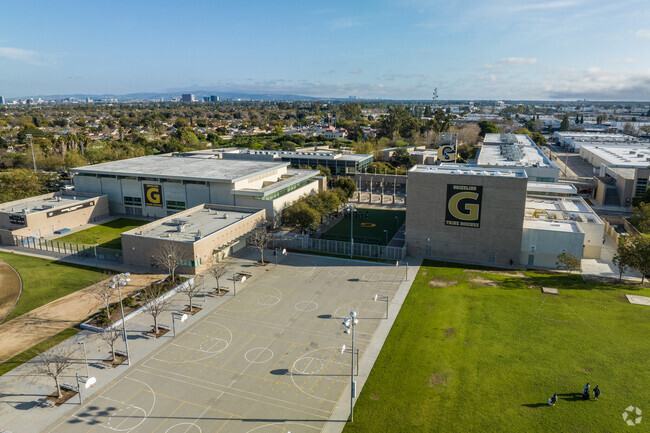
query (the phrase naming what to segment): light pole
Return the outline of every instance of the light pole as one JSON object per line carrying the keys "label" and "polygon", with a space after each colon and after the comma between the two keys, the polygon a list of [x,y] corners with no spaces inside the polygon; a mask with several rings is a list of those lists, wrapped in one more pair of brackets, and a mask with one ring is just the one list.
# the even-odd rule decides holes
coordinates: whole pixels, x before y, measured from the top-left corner
{"label": "light pole", "polygon": [[34,153],[33,146],[33,138],[32,134],[25,134],[25,136],[28,140],[29,139],[32,156],[33,162],[34,172],[38,171],[37,170],[36,166]]}
{"label": "light pole", "polygon": [[83,346],[83,350],[85,363],[86,375],[87,378],[90,377],[86,351],[85,340],[82,340],[77,343]]}
{"label": "light pole", "polygon": [[237,274],[233,273],[233,296],[236,296],[236,275]]}
{"label": "light pole", "polygon": [[125,346],[127,358],[127,365],[130,365],[130,354],[128,344],[128,340],[125,327],[125,318],[124,314],[122,297],[121,292],[121,287],[126,285],[130,280],[130,273],[126,273],[117,275],[111,280],[114,284],[110,287],[114,289],[117,285],[118,290],[118,294],[120,302],[120,306],[122,319],[122,335]]}
{"label": "light pole", "polygon": [[354,211],[355,213],[354,205],[349,205],[350,213],[350,227],[351,233],[350,237],[351,241],[350,243],[351,245],[350,258],[354,257],[353,256],[354,241],[353,236],[353,229]]}
{"label": "light pole", "polygon": [[178,321],[179,319],[181,323],[185,322],[188,318],[188,314],[186,314],[178,312],[173,312],[171,313],[172,317],[172,321],[173,333],[174,339],[176,336],[175,325],[175,321],[177,315],[178,317]]}
{"label": "light pole", "polygon": [[375,301],[385,301],[386,303],[386,315],[385,319],[388,319],[389,317],[389,299],[391,299],[387,296],[386,296],[375,294],[374,298],[372,299]]}
{"label": "light pole", "polygon": [[354,399],[356,395],[356,383],[354,380],[354,330],[358,322],[357,315],[356,311],[350,311],[350,318],[345,319],[342,324],[346,328],[344,332],[347,334],[351,334],[351,362],[350,385],[350,422],[353,422],[353,413]]}

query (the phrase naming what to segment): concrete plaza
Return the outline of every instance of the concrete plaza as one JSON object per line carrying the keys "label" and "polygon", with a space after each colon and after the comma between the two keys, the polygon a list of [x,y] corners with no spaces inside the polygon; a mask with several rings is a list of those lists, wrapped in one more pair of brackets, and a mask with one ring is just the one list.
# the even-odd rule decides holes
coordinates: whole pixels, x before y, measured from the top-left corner
{"label": "concrete plaza", "polygon": [[[253,277],[238,287],[237,296],[226,295],[219,304],[200,313],[175,338],[161,337],[168,341],[143,358],[106,386],[44,430],[48,432],[88,432],[93,431],[193,433],[200,432],[315,432],[323,430],[328,420],[342,428],[347,417],[350,367],[350,336],[344,334],[341,322],[353,310],[358,312],[359,321],[355,335],[355,349],[359,349],[363,377],[367,375],[372,364],[363,358],[366,352],[378,353],[392,321],[385,319],[386,303],[382,297],[393,299],[401,285],[400,299],[411,282],[404,282],[405,268],[358,261],[294,254],[280,257],[279,266],[255,267],[251,259],[240,266],[243,271],[252,270]],[[372,338],[379,327],[382,331],[380,340]]]}

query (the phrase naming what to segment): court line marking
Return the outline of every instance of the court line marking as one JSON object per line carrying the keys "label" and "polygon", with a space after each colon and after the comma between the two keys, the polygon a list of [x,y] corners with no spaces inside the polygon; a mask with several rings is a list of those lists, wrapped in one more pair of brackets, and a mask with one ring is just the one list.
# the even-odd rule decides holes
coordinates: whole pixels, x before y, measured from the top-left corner
{"label": "court line marking", "polygon": [[[220,392],[239,398],[250,400],[271,406],[281,408],[288,408],[296,412],[300,412],[312,416],[328,419],[332,411],[304,405],[257,393],[250,391],[233,388],[229,388],[224,385],[217,384],[190,376],[184,375],[176,372],[166,371],[164,375],[157,371],[155,372],[139,369],[138,371],[148,374],[153,375],[169,380],[174,380],[178,382],[186,383],[186,381],[170,377],[172,375],[181,377],[198,382],[202,382],[211,386],[193,383],[194,386],[199,386],[214,392]],[[319,411],[328,414],[327,416],[320,415],[310,412],[304,409]],[[243,394],[249,394],[257,398],[244,395],[240,395],[231,391],[236,391]],[[266,399],[278,401],[278,405],[264,400]],[[286,405],[291,405],[299,408],[290,408]],[[149,366],[144,368],[155,370]]]}
{"label": "court line marking", "polygon": [[256,427],[248,431],[247,433],[251,433],[258,429],[276,425],[299,425],[304,426],[315,429],[321,431],[323,427],[320,428],[312,426],[307,424],[302,423],[288,422],[290,423],[285,422],[279,423],[281,422],[277,422],[275,423],[271,423],[265,424],[261,426]]}

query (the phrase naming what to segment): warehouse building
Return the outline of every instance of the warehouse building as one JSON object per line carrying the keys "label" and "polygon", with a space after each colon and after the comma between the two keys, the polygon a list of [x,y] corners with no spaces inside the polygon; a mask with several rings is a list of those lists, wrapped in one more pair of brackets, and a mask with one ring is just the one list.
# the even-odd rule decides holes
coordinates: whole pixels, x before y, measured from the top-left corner
{"label": "warehouse building", "polygon": [[630,206],[634,197],[642,196],[648,187],[648,180],[650,176],[650,145],[583,145],[580,149],[580,156],[594,167],[594,172],[598,180],[598,184],[595,197],[596,201],[602,205]]}
{"label": "warehouse building", "polygon": [[89,223],[107,218],[109,214],[108,198],[104,195],[61,192],[56,192],[0,204],[0,235],[3,245],[14,245],[14,236],[39,238],[54,234],[57,231],[79,227]]}
{"label": "warehouse building", "polygon": [[205,203],[265,209],[267,220],[274,222],[279,220],[282,210],[304,195],[313,193],[324,187],[324,178],[319,177],[319,171],[290,169],[289,163],[280,161],[230,160],[212,157],[208,154],[176,154],[148,156],[93,165],[72,169],[74,185],[77,191],[108,196],[111,214],[123,214],[162,218]]}
{"label": "warehouse building", "polygon": [[241,207],[210,205],[200,205],[176,214],[133,229],[121,234],[124,264],[155,268],[160,266],[156,256],[162,253],[176,252],[179,267],[177,272],[188,274],[197,274],[206,269],[212,263],[230,255],[246,246],[246,237],[254,230],[265,225],[266,218],[264,210],[252,209]]}
{"label": "warehouse building", "polygon": [[476,165],[480,167],[506,169],[523,169],[527,174],[528,180],[539,182],[557,182],[559,178],[559,168],[545,156],[528,135],[522,134],[485,134],[483,145],[479,150]]}
{"label": "warehouse building", "polygon": [[571,152],[578,152],[583,145],[631,145],[644,143],[644,140],[629,135],[609,133],[576,132],[562,131],[555,131],[554,138],[560,146]]}

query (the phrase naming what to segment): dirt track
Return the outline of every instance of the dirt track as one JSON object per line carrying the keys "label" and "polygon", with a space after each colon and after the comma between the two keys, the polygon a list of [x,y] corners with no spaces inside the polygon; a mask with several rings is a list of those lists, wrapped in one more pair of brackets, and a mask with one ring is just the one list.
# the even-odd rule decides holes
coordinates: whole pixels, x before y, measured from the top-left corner
{"label": "dirt track", "polygon": [[11,266],[4,262],[0,261],[0,324],[12,310],[16,303],[20,295],[21,285],[21,280],[19,275]]}
{"label": "dirt track", "polygon": [[[90,293],[98,283],[56,300],[0,325],[0,362],[3,362],[48,338],[78,323],[88,316],[102,309],[101,303]],[[140,290],[150,283],[164,278],[164,275],[156,274],[135,275],[131,274],[131,281],[122,292],[123,296]],[[117,292],[113,301],[118,301]]]}

